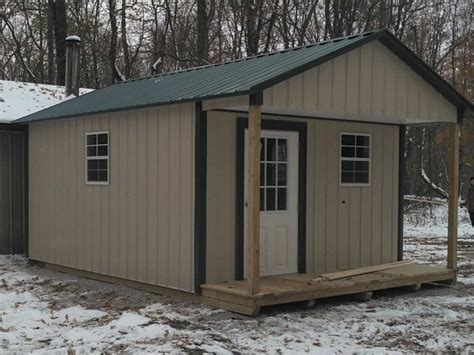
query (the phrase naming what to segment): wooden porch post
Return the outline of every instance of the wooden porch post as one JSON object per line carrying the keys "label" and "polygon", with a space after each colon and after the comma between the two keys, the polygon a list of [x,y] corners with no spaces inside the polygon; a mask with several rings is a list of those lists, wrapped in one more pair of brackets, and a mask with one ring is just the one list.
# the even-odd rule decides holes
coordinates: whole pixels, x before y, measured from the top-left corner
{"label": "wooden porch post", "polygon": [[457,259],[458,211],[459,185],[459,123],[449,123],[449,174],[448,172],[449,182],[448,192],[449,196],[448,205],[448,238],[447,247],[448,247],[447,264],[448,268],[455,270],[457,267]]}
{"label": "wooden porch post", "polygon": [[260,293],[260,148],[261,126],[261,95],[251,95],[249,102],[248,129],[248,142],[249,146],[248,153],[248,160],[249,164],[247,177],[248,181],[247,185],[248,189],[247,228],[247,265],[248,287],[248,294],[253,295]]}

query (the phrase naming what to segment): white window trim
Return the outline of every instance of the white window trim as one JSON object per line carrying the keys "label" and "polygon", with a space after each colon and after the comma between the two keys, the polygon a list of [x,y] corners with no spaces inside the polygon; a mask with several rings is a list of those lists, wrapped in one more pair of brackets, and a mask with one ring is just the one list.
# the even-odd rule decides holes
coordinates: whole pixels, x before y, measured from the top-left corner
{"label": "white window trim", "polygon": [[[372,134],[368,133],[350,132],[340,132],[339,148],[339,187],[371,187],[372,173],[372,158],[373,154],[372,147]],[[342,139],[342,135],[347,135],[364,136],[369,137],[369,158],[343,158],[341,155]],[[342,182],[342,160],[359,161],[369,161],[369,178],[368,183],[346,183]]]}
{"label": "white window trim", "polygon": [[[85,147],[84,151],[85,155],[85,181],[86,185],[109,185],[110,181],[110,163],[109,159],[110,155],[110,136],[109,131],[92,131],[85,133],[85,143],[84,147]],[[97,135],[99,134],[107,134],[107,140],[108,152],[107,156],[103,156],[97,157],[98,156],[90,157],[87,156],[87,145],[88,147],[87,140],[88,136],[93,135]],[[88,178],[88,165],[87,167],[88,160],[99,160],[97,159],[103,160],[107,160],[107,181],[89,181]]]}

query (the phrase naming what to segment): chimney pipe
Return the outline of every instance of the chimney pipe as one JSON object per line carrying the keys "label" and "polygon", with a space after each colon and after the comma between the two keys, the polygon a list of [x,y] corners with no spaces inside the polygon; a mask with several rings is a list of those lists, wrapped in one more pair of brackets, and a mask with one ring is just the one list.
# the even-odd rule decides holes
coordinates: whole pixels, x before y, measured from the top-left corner
{"label": "chimney pipe", "polygon": [[68,36],[66,39],[66,64],[65,87],[65,92],[66,96],[73,94],[77,97],[79,94],[79,81],[80,59],[80,55],[81,39],[77,36]]}

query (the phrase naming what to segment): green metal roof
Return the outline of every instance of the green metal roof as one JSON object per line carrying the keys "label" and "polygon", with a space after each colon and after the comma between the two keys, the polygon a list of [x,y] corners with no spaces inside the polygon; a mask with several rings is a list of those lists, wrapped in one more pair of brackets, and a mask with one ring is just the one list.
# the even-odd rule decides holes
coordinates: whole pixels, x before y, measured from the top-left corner
{"label": "green metal roof", "polygon": [[369,42],[379,39],[407,62],[415,60],[417,70],[420,65],[433,76],[432,81],[443,90],[444,95],[458,106],[463,104],[469,108],[471,104],[459,94],[399,41],[386,30],[344,37],[301,47],[284,50],[272,53],[258,55],[224,63],[199,67],[157,75],[150,77],[117,83],[70,100],[24,117],[14,122],[23,123],[49,119],[79,116],[97,113],[184,102],[199,101],[206,99],[255,93]]}

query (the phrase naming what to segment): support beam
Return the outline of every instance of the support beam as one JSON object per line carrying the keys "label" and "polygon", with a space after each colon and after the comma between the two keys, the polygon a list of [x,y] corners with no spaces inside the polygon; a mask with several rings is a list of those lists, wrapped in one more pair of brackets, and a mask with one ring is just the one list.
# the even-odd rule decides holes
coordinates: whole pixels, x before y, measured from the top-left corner
{"label": "support beam", "polygon": [[457,229],[458,223],[458,208],[459,186],[459,143],[460,123],[449,123],[449,174],[448,172],[449,182],[448,192],[449,196],[448,207],[448,241],[447,246],[448,250],[447,263],[448,268],[455,270],[457,267],[457,239],[458,233]]}
{"label": "support beam", "polygon": [[260,293],[260,148],[261,126],[261,104],[251,97],[249,107],[248,142],[249,146],[248,153],[248,160],[249,164],[248,169],[248,188],[247,229],[247,262],[248,292],[251,296]]}

